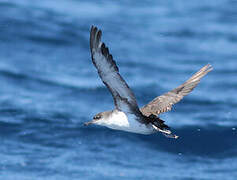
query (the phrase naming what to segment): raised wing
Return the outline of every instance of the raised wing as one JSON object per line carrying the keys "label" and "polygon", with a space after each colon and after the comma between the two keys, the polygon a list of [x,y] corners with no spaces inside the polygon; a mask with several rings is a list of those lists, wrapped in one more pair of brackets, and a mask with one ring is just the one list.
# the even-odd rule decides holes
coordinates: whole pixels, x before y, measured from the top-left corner
{"label": "raised wing", "polygon": [[105,44],[101,42],[101,38],[102,34],[101,30],[98,30],[97,27],[92,26],[91,28],[90,35],[90,47],[91,51],[92,61],[96,68],[100,77],[104,83],[110,91],[113,97],[115,105],[117,109],[123,110],[123,108],[127,109],[127,105],[129,105],[129,107],[134,109],[139,110],[135,97],[133,93],[130,89],[126,82],[124,80],[119,73],[119,70],[113,58]]}
{"label": "raised wing", "polygon": [[205,76],[206,74],[212,70],[212,69],[211,65],[208,64],[202,68],[189,79],[184,83],[178,87],[169,92],[157,97],[150,102],[139,110],[144,114],[144,115],[149,116],[152,114],[154,115],[158,115],[161,113],[169,111],[175,103],[179,102],[182,98],[191,92],[199,83],[201,78]]}

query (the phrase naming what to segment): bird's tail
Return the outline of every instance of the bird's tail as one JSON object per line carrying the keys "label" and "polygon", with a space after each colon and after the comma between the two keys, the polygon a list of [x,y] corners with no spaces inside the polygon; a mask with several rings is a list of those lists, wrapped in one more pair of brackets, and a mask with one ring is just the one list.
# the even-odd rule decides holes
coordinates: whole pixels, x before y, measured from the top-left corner
{"label": "bird's tail", "polygon": [[173,138],[177,139],[178,137],[178,136],[172,133],[169,126],[164,123],[166,122],[162,120],[158,117],[151,115],[148,117],[152,118],[152,122],[151,122],[154,129],[155,129],[160,132],[164,135],[169,138]]}

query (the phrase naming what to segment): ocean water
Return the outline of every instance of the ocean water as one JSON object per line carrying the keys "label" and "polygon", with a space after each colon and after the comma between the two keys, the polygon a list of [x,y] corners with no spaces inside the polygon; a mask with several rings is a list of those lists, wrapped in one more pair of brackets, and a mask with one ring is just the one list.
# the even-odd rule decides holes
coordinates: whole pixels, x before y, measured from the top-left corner
{"label": "ocean water", "polygon": [[[174,180],[235,180],[237,176],[237,12],[237,2],[233,0],[205,0],[201,1],[189,0],[131,1],[123,0],[115,1],[43,0],[39,1],[23,0],[0,0],[0,7],[0,180],[71,180],[76,179],[91,180],[114,179],[155,180],[159,179]],[[103,30],[103,40],[109,48],[120,69],[121,74],[135,93],[140,106],[145,104],[155,97],[174,88],[182,83],[203,66],[209,63],[213,66],[214,70],[208,74],[191,94],[175,105],[173,111],[160,115],[180,138],[176,140],[167,138],[158,133],[147,136],[112,130],[97,126],[83,126],[84,122],[91,120],[96,113],[112,109],[114,105],[110,94],[99,78],[90,58],[89,43],[89,32],[91,25],[96,25]]]}

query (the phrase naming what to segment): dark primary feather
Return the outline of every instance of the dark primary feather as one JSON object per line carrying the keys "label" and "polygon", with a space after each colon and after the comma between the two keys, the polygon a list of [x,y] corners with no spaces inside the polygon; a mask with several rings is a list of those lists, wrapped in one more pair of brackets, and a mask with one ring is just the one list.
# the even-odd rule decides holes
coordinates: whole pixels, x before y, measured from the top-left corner
{"label": "dark primary feather", "polygon": [[124,80],[119,73],[119,70],[112,56],[109,52],[109,50],[104,43],[101,42],[101,38],[102,34],[101,30],[98,30],[97,27],[92,26],[91,28],[90,35],[90,46],[92,59],[93,63],[97,69],[98,73],[104,84],[105,84],[112,94],[116,108],[117,108],[126,112],[127,110],[132,108],[134,110],[138,112],[140,112],[134,95],[127,84]]}
{"label": "dark primary feather", "polygon": [[200,79],[213,69],[212,68],[211,65],[208,64],[202,68],[189,79],[184,83],[178,87],[169,92],[157,97],[150,102],[139,110],[146,116],[150,116],[151,114],[155,115],[159,115],[161,113],[169,111],[175,103],[179,102],[182,98],[188,94],[197,86],[200,81]]}

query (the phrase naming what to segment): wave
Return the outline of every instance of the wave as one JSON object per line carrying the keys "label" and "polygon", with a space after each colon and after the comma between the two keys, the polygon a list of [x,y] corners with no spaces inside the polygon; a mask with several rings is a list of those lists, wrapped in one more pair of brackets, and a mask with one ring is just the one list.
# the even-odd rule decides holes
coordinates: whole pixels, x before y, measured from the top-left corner
{"label": "wave", "polygon": [[[84,85],[83,82],[78,79],[78,85],[74,83],[70,83],[70,80],[66,81],[63,81],[62,78],[58,77],[61,80],[55,79],[48,79],[34,76],[19,72],[15,72],[10,70],[0,69],[0,72],[1,76],[4,76],[18,82],[20,81],[24,82],[23,84],[31,83],[32,82],[36,83],[40,86],[46,86],[60,88],[66,88],[78,90],[99,90],[107,88],[101,85],[99,86],[98,87],[96,83],[92,83],[88,84],[86,80],[84,81],[85,83]],[[81,86],[80,84],[81,81]]]}
{"label": "wave", "polygon": [[[79,131],[86,137],[92,137],[101,139],[101,138],[108,137],[109,134],[114,137],[121,138],[126,141],[133,141],[137,143],[137,144],[142,143],[149,148],[151,148],[156,151],[162,151],[174,154],[179,154],[189,156],[197,156],[213,158],[220,158],[237,157],[237,140],[236,142],[237,134],[237,130],[233,127],[225,127],[213,125],[205,128],[197,126],[185,126],[172,130],[180,137],[177,139],[172,139],[164,137],[162,134],[158,133],[150,135],[141,135],[124,132],[111,130],[106,128],[90,127],[83,128]],[[100,141],[114,141],[110,138],[106,139],[103,139]]]}
{"label": "wave", "polygon": [[176,140],[172,139],[168,139],[160,135],[153,135],[145,137],[139,135],[139,139],[144,140],[149,147],[156,149],[161,149],[164,151],[177,154],[177,152],[183,154],[187,155],[206,156],[214,158],[224,158],[233,156],[237,156],[237,144],[236,140],[237,136],[237,130],[233,127],[225,127],[214,125],[209,125],[208,127],[190,126],[184,126],[174,130],[174,132],[180,137]]}

